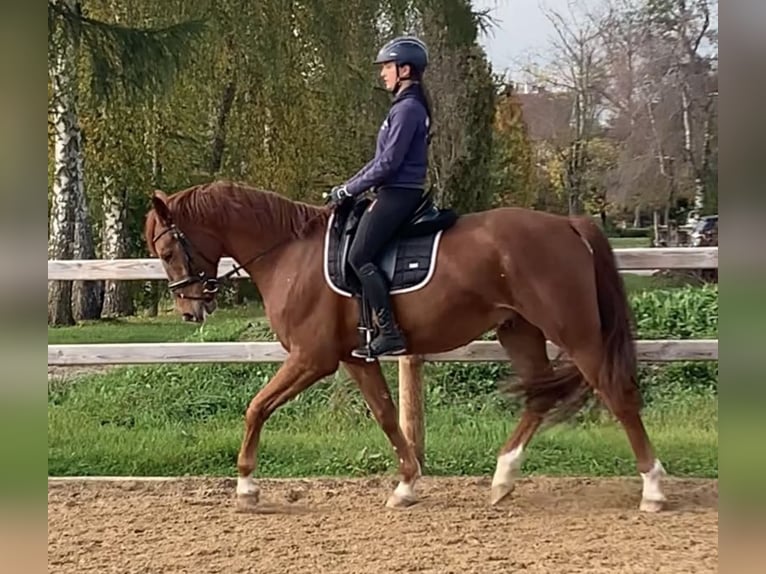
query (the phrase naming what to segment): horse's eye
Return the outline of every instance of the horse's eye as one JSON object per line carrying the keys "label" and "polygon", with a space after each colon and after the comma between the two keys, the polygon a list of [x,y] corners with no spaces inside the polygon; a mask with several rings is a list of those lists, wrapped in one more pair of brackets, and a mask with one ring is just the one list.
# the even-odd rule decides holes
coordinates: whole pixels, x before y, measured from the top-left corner
{"label": "horse's eye", "polygon": [[166,251],[161,254],[161,259],[166,262],[169,263],[172,259],[173,255],[172,251]]}

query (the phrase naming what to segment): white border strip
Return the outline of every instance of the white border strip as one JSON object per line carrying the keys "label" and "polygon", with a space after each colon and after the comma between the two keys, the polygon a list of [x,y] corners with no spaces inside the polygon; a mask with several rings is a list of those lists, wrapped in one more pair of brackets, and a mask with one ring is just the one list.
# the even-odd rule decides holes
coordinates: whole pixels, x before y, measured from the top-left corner
{"label": "white border strip", "polygon": [[[229,481],[236,485],[237,474],[230,475],[198,475],[176,476],[58,476],[48,476],[48,483],[98,483],[107,484],[112,483],[116,484],[134,482],[152,484],[197,481]],[[253,478],[259,483],[276,482],[291,483],[333,481],[351,482],[356,481],[360,482],[377,478],[395,478],[396,474],[378,473],[370,473],[363,476],[341,475],[323,475],[292,477],[259,476]]]}
{"label": "white border strip", "polygon": [[423,281],[410,287],[391,291],[392,295],[408,293],[422,289],[429,283],[435,273],[436,263],[436,259],[441,237],[444,230],[439,230],[437,233],[435,238],[429,263],[429,272]]}
{"label": "white border strip", "polygon": [[223,476],[204,476],[191,475],[187,476],[88,476],[64,476],[60,477],[48,476],[48,482],[174,482],[179,481],[204,479],[211,480],[230,478]]}
{"label": "white border strip", "polygon": [[342,290],[335,285],[331,279],[329,273],[329,250],[330,234],[335,216],[335,212],[331,213],[331,214],[327,224],[325,235],[323,254],[323,271],[326,283],[332,291],[342,296],[352,298],[352,293]]}

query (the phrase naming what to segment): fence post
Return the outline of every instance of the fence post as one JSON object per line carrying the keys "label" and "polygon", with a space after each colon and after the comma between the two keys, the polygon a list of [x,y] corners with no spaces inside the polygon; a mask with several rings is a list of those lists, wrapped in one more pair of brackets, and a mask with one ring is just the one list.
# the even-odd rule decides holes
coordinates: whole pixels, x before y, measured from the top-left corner
{"label": "fence post", "polygon": [[416,355],[400,357],[398,361],[399,381],[399,423],[405,438],[413,447],[420,464],[424,465],[425,426],[424,419],[424,392],[422,376],[422,368],[423,362],[422,357]]}

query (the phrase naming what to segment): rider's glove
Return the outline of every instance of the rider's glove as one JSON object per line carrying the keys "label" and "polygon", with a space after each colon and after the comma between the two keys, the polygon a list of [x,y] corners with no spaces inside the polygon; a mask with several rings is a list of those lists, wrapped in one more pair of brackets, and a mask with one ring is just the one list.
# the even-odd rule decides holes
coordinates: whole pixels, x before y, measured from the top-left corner
{"label": "rider's glove", "polygon": [[351,197],[347,190],[345,185],[340,185],[332,188],[328,195],[326,193],[326,203],[333,205],[336,205],[341,203],[346,199]]}

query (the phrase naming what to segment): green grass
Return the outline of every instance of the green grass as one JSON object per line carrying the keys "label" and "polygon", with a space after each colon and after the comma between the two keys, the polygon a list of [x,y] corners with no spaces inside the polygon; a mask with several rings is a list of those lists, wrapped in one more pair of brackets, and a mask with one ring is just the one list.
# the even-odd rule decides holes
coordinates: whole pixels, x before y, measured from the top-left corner
{"label": "green grass", "polygon": [[[84,377],[75,382],[50,382],[48,393],[48,471],[50,475],[231,475],[241,439],[244,410],[250,399],[269,379],[277,365],[218,365],[124,367],[111,372]],[[266,476],[355,475],[395,471],[394,456],[383,433],[370,416],[357,388],[341,372],[315,385],[278,410],[267,423],[262,438],[260,474]],[[496,365],[474,366],[460,370],[460,364],[427,365],[427,471],[432,474],[471,475],[491,473],[496,452],[510,434],[519,409],[497,393],[495,378],[500,373]],[[711,373],[684,370],[684,365],[675,365],[670,378],[651,371],[642,376],[647,392],[646,424],[661,457],[674,474],[692,476],[717,476],[717,402]],[[604,411],[587,411],[574,422],[550,429],[534,439],[525,468],[526,472],[565,475],[634,475],[634,460],[623,431]],[[395,366],[385,366],[389,383],[394,382]],[[395,383],[391,392],[397,401]]]}
{"label": "green grass", "polygon": [[[241,417],[216,416],[203,420],[106,423],[89,413],[55,406],[48,411],[49,475],[230,475],[236,471],[235,462],[242,435]],[[347,475],[395,472],[395,457],[383,433],[373,420],[363,415],[347,416],[328,407],[315,409],[298,417],[286,410],[277,412],[264,428],[259,457],[259,475],[289,477]],[[514,422],[507,413],[491,407],[479,412],[468,412],[457,407],[440,407],[427,412],[426,472],[435,475],[486,475],[493,471],[495,454],[511,432]],[[538,435],[531,443],[524,469],[526,473],[553,475],[635,475],[634,459],[623,430],[608,420],[584,424],[556,426]],[[711,399],[699,399],[682,407],[668,407],[648,412],[645,421],[659,454],[670,473],[680,476],[717,477],[717,403]]]}
{"label": "green grass", "polygon": [[610,237],[609,240],[613,248],[636,248],[651,247],[651,239],[648,237]]}
{"label": "green grass", "polygon": [[261,308],[255,305],[249,305],[232,308],[222,308],[216,311],[207,324],[201,325],[183,322],[178,314],[171,311],[162,313],[156,317],[138,316],[106,320],[81,322],[74,326],[58,327],[48,327],[48,344],[115,343],[136,343],[235,340],[246,340],[254,336],[265,338],[264,329],[268,329]]}

